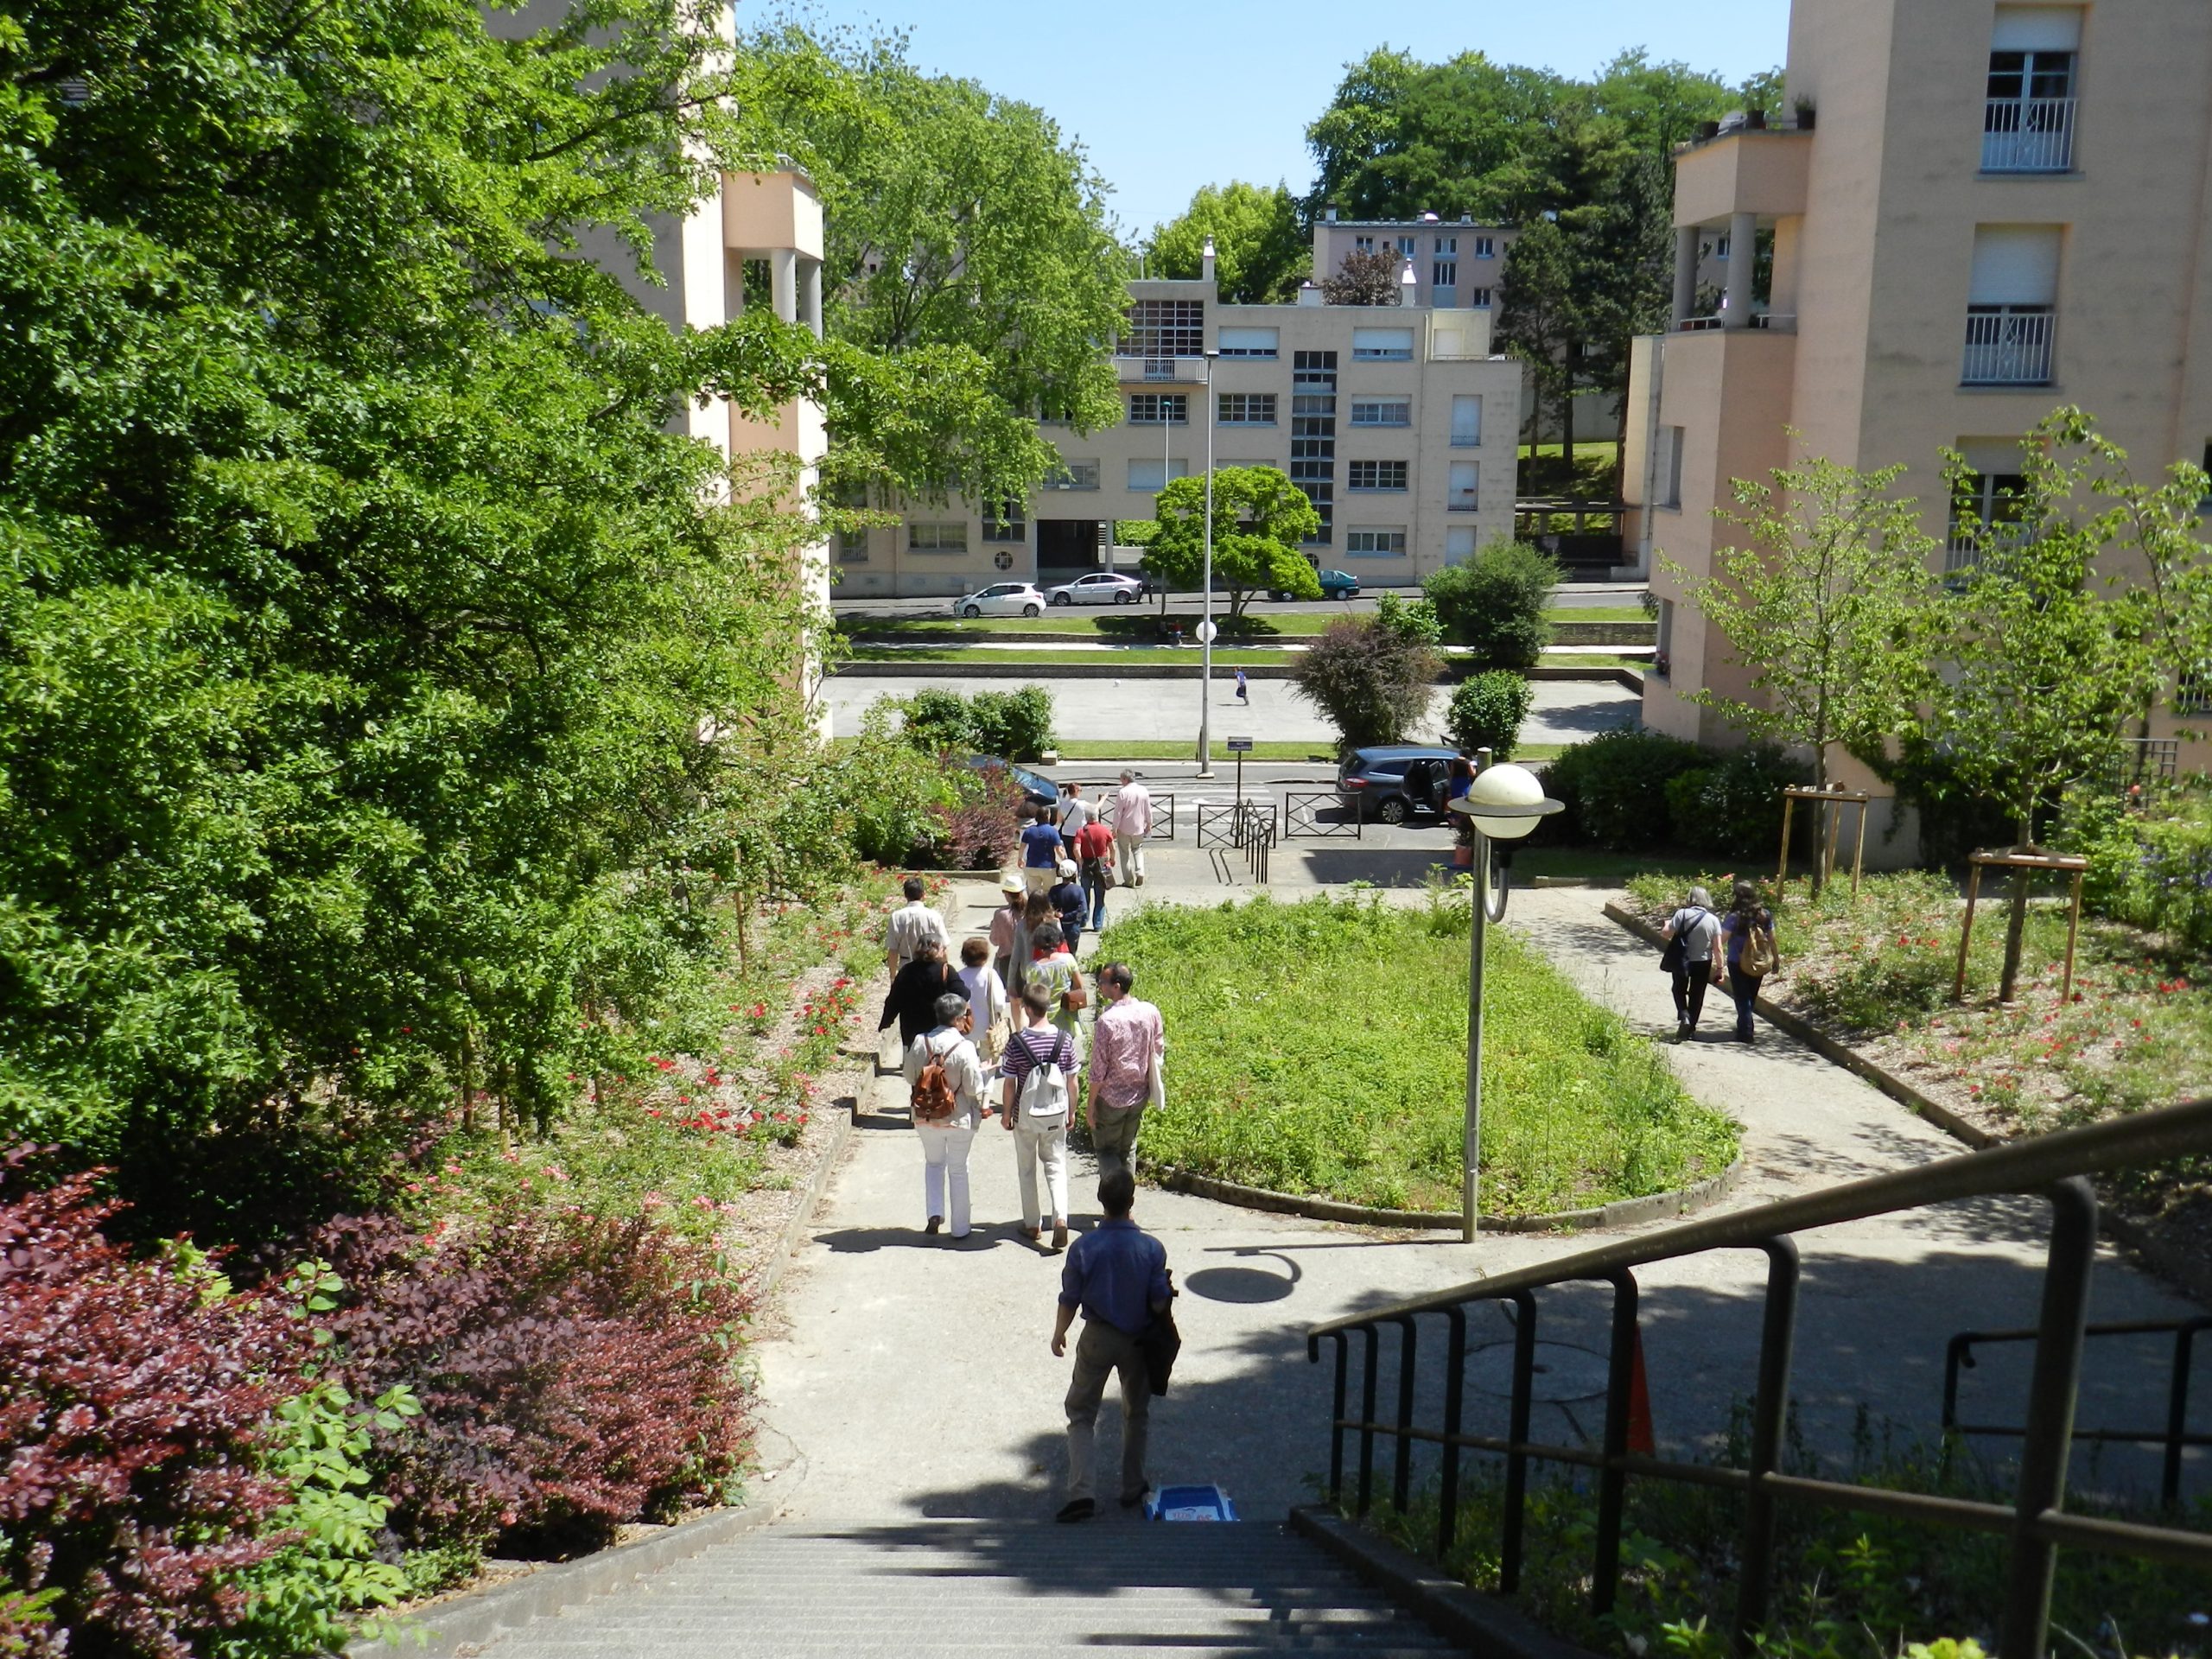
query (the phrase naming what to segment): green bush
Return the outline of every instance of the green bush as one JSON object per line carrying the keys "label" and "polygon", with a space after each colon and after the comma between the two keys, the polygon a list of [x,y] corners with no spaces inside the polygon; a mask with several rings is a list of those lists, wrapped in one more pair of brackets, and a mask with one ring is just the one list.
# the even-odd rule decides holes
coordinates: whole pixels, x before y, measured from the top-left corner
{"label": "green bush", "polygon": [[2087,784],[2068,790],[2054,839],[2063,850],[2086,855],[2090,862],[2083,881],[2084,906],[2095,913],[2139,927],[2163,931],[2177,945],[2196,951],[2212,950],[2212,794],[2158,787],[2122,794]]}
{"label": "green bush", "polygon": [[1051,691],[1042,686],[1028,685],[1009,692],[978,691],[966,697],[950,689],[926,688],[898,702],[909,744],[933,757],[942,753],[984,754],[1019,762],[1034,762],[1053,746],[1053,707]]}
{"label": "green bush", "polygon": [[1433,685],[1441,665],[1436,652],[1413,629],[1384,626],[1380,620],[1344,618],[1332,623],[1301,654],[1294,674],[1297,693],[1316,706],[1338,727],[1341,750],[1406,741],[1426,714]]}
{"label": "green bush", "polygon": [[1500,537],[1485,545],[1466,563],[1446,566],[1428,576],[1422,587],[1449,639],[1474,651],[1477,666],[1485,669],[1525,669],[1535,665],[1551,639],[1551,629],[1546,614],[1561,573],[1555,559],[1529,543]]}
{"label": "green bush", "polygon": [[1673,776],[1664,787],[1675,843],[1690,852],[1737,859],[1768,858],[1778,850],[1783,815],[1783,788],[1812,782],[1811,766],[1789,758],[1773,746],[1753,746],[1729,752],[1712,764]]}
{"label": "green bush", "polygon": [[1459,685],[1451,700],[1446,722],[1446,733],[1452,746],[1471,751],[1488,747],[1498,761],[1510,760],[1533,700],[1533,688],[1522,674],[1500,670],[1480,672]]}
{"label": "green bush", "polygon": [[[927,750],[891,729],[887,708],[880,703],[869,710],[860,735],[841,753],[828,786],[850,813],[850,838],[860,858],[885,865],[906,865],[917,848],[931,844],[940,831],[942,810],[956,806],[958,798],[935,748]],[[911,735],[913,702],[935,695],[958,699],[955,694],[923,692],[909,701],[906,716]]]}
{"label": "green bush", "polygon": [[1568,748],[1550,762],[1545,773],[1548,792],[1565,804],[1561,830],[1566,839],[1619,851],[1645,851],[1664,845],[1670,831],[1666,785],[1675,777],[1703,767],[1710,757],[1695,744],[1647,732],[1619,731],[1604,734]]}

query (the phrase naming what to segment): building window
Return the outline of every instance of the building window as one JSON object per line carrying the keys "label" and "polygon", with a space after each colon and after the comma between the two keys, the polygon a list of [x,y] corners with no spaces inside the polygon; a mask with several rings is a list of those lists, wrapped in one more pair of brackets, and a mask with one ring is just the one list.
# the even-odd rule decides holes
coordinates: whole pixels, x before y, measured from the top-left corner
{"label": "building window", "polygon": [[1217,332],[1217,348],[1221,357],[1274,359],[1279,355],[1279,329],[1273,327],[1223,326]]}
{"label": "building window", "polygon": [[1222,393],[1217,397],[1217,421],[1222,425],[1275,425],[1277,419],[1277,395],[1274,393]]}
{"label": "building window", "polygon": [[1121,355],[1153,359],[1202,356],[1204,349],[1204,302],[1180,300],[1142,300],[1133,302],[1128,310],[1128,332],[1121,346]]}
{"label": "building window", "polygon": [[1457,255],[1457,236],[1440,236],[1435,238],[1433,251],[1440,257]]}
{"label": "building window", "polygon": [[1417,244],[1417,238],[1410,234],[1396,238],[1396,251],[1402,258],[1410,260],[1414,256]]}
{"label": "building window", "polygon": [[1345,556],[1392,557],[1404,556],[1407,545],[1406,531],[1402,528],[1351,527],[1347,529],[1344,548]]}
{"label": "building window", "polygon": [[1354,236],[1354,251],[1369,255],[1375,251],[1376,245],[1375,238],[1371,235],[1361,234]]}
{"label": "building window", "polygon": [[1338,354],[1332,351],[1296,351],[1294,355],[1292,438],[1288,474],[1315,508],[1320,523],[1309,543],[1326,545],[1333,539],[1333,492],[1338,372]]}
{"label": "building window", "polygon": [[1406,397],[1353,397],[1350,403],[1350,424],[1354,427],[1407,427],[1410,425],[1410,398]]}
{"label": "building window", "polygon": [[1661,678],[1670,678],[1672,635],[1675,620],[1675,601],[1662,598],[1659,601],[1654,664],[1655,674]]}
{"label": "building window", "polygon": [[1129,397],[1128,423],[1133,424],[1186,424],[1188,418],[1188,395],[1179,394],[1132,394]]}
{"label": "building window", "polygon": [[1452,512],[1474,512],[1479,510],[1479,463],[1472,461],[1452,461],[1449,466],[1447,493],[1447,509]]}
{"label": "building window", "polygon": [[1402,461],[1352,461],[1348,463],[1347,488],[1353,491],[1380,492],[1404,492],[1408,487],[1408,462]]}
{"label": "building window", "polygon": [[1059,473],[1046,480],[1045,488],[1070,491],[1096,491],[1100,486],[1100,463],[1096,460],[1063,461]]}
{"label": "building window", "polygon": [[1476,527],[1472,525],[1453,525],[1446,527],[1446,535],[1445,555],[1446,563],[1463,563],[1472,558],[1476,550]]}
{"label": "building window", "polygon": [[1663,448],[1661,461],[1661,496],[1656,505],[1662,507],[1679,509],[1681,504],[1681,487],[1686,429],[1682,425],[1662,427],[1661,439]]}
{"label": "building window", "polygon": [[914,524],[908,526],[910,552],[963,555],[969,549],[968,527],[965,524]]}
{"label": "building window", "polygon": [[1494,238],[1487,236],[1478,236],[1473,238],[1473,257],[1478,259],[1489,259],[1495,257]]}
{"label": "building window", "polygon": [[2024,505],[2024,477],[2018,473],[1968,472],[1952,501],[1944,567],[1947,574],[1964,570],[1977,562],[1982,550],[1993,543],[2001,545],[2020,533]]}
{"label": "building window", "polygon": [[1410,328],[1362,327],[1353,330],[1352,357],[1354,361],[1411,360],[1414,331]]}
{"label": "building window", "polygon": [[1433,287],[1457,288],[1457,259],[1440,259],[1433,262],[1431,279]]}
{"label": "building window", "polygon": [[842,532],[837,538],[838,562],[842,564],[864,564],[868,563],[868,532],[861,530]]}
{"label": "building window", "polygon": [[1986,92],[1982,168],[1993,172],[2063,172],[2070,170],[2075,99],[2076,67],[2082,16],[2081,7],[1998,5]]}
{"label": "building window", "polygon": [[1492,289],[1486,286],[1478,286],[1471,289],[1469,304],[1476,308],[1489,308],[1492,303]]}
{"label": "building window", "polygon": [[1452,447],[1477,447],[1480,446],[1483,400],[1481,395],[1455,394],[1452,399],[1450,442]]}
{"label": "building window", "polygon": [[1732,237],[1725,234],[1717,238],[1713,245],[1713,257],[1718,259],[1725,260],[1731,257]]}
{"label": "building window", "polygon": [[987,543],[1027,543],[1027,527],[1022,504],[1008,503],[998,510],[986,509],[982,515],[982,540]]}
{"label": "building window", "polygon": [[2201,718],[2212,715],[2212,668],[2199,667],[2196,669],[2184,671],[2177,677],[2174,705],[2175,713],[2183,716]]}
{"label": "building window", "polygon": [[1133,493],[1156,493],[1165,487],[1165,482],[1189,476],[1190,462],[1183,458],[1132,458],[1128,463],[1128,488]]}

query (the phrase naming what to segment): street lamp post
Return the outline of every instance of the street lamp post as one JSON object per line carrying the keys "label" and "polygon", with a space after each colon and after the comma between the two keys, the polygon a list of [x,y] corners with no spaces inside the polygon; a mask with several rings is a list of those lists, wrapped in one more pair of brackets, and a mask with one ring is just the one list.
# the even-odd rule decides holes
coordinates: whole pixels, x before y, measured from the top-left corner
{"label": "street lamp post", "polygon": [[1541,779],[1525,768],[1510,764],[1491,765],[1491,750],[1478,751],[1478,770],[1465,797],[1448,802],[1449,808],[1469,818],[1472,849],[1471,916],[1469,1020],[1463,1136],[1463,1240],[1471,1243],[1476,1236],[1485,945],[1487,925],[1503,921],[1508,895],[1503,870],[1499,871],[1495,909],[1491,904],[1492,866],[1490,842],[1494,839],[1510,841],[1527,836],[1540,818],[1562,810],[1563,804],[1545,795]]}
{"label": "street lamp post", "polygon": [[1210,376],[1219,351],[1209,349],[1203,352],[1205,368],[1203,395],[1205,407],[1206,440],[1202,576],[1202,620],[1198,631],[1202,649],[1202,667],[1197,779],[1211,779],[1210,748],[1210,709],[1212,647],[1217,631],[1213,623],[1211,597],[1215,410]]}

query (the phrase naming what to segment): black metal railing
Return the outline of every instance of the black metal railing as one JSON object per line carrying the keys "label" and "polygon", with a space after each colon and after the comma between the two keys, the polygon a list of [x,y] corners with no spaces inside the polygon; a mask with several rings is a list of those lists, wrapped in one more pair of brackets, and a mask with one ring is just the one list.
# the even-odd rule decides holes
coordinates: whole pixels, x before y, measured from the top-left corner
{"label": "black metal railing", "polygon": [[[1151,826],[1144,839],[1174,839],[1176,826],[1176,798],[1173,792],[1153,793]],[[1098,810],[1099,820],[1110,829],[1116,828],[1118,804],[1109,798],[1102,801]]]}
{"label": "black metal railing", "polygon": [[[2073,1428],[2073,1440],[2156,1446],[2162,1449],[2161,1503],[2170,1509],[2178,1505],[2185,1448],[2191,1446],[2212,1447],[2212,1433],[2193,1433],[2187,1428],[2195,1338],[2212,1327],[2212,1314],[2182,1319],[2122,1321],[2088,1325],[2082,1334],[2089,1339],[2153,1336],[2171,1336],[2165,1422],[2158,1429]],[[2024,1434],[2025,1427],[1961,1421],[1957,1412],[1961,1371],[1975,1367],[1974,1347],[2037,1341],[2039,1332],[2033,1328],[1961,1332],[1950,1338],[1946,1353],[1942,1421],[1947,1433],[2018,1438]]]}
{"label": "black metal railing", "polygon": [[[1286,838],[1308,837],[1363,839],[1363,814],[1344,806],[1340,793],[1333,787],[1285,791]],[[1337,809],[1341,816],[1334,821],[1324,821],[1319,816],[1323,810]]]}
{"label": "black metal railing", "polygon": [[[2063,1545],[2212,1570],[2212,1535],[2070,1514],[2063,1509],[2096,1234],[2096,1201],[2087,1175],[2212,1150],[2212,1098],[1967,1154],[1747,1210],[1700,1219],[1314,1327],[1308,1334],[1308,1360],[1319,1363],[1325,1338],[1335,1344],[1329,1484],[1332,1502],[1344,1503],[1345,1436],[1357,1437],[1357,1514],[1371,1508],[1376,1437],[1393,1439],[1392,1501],[1402,1511],[1408,1500],[1414,1446],[1440,1448],[1438,1555],[1450,1550],[1457,1529],[1460,1453],[1472,1450],[1504,1458],[1499,1587],[1510,1595],[1520,1583],[1527,1471],[1532,1459],[1579,1465],[1597,1471],[1597,1507],[1591,1599],[1595,1612],[1610,1612],[1618,1591],[1624,1484],[1630,1475],[1738,1491],[1745,1501],[1734,1639],[1745,1654],[1767,1618],[1777,1504],[1784,1500],[2005,1535],[2011,1542],[1999,1650],[2009,1659],[2039,1659],[2045,1650],[2056,1552]],[[1799,1278],[1796,1233],[1971,1197],[2038,1192],[2053,1211],[2014,1503],[2003,1504],[1866,1487],[1782,1472]],[[1726,1249],[1760,1249],[1768,1263],[1747,1467],[1721,1467],[1630,1453],[1628,1439],[1637,1334],[1637,1268]],[[1613,1287],[1603,1432],[1598,1449],[1529,1440],[1539,1291],[1573,1282],[1605,1282]],[[1464,1432],[1466,1308],[1488,1302],[1512,1303],[1516,1313],[1508,1433],[1503,1438]],[[1414,1421],[1419,1320],[1433,1315],[1447,1325],[1441,1426]],[[1395,1408],[1388,1421],[1377,1416],[1378,1357],[1384,1325],[1400,1331]],[[1359,1411],[1347,1415],[1348,1361],[1354,1337],[1363,1340]]]}
{"label": "black metal railing", "polygon": [[1254,884],[1263,886],[1268,884],[1271,854],[1278,838],[1278,819],[1272,803],[1259,810],[1252,802],[1239,803],[1244,810],[1238,837],[1246,856],[1248,872]]}
{"label": "black metal railing", "polygon": [[1228,847],[1242,852],[1248,839],[1262,823],[1272,835],[1278,812],[1274,803],[1240,800],[1233,802],[1203,802],[1198,806],[1196,837],[1198,849]]}

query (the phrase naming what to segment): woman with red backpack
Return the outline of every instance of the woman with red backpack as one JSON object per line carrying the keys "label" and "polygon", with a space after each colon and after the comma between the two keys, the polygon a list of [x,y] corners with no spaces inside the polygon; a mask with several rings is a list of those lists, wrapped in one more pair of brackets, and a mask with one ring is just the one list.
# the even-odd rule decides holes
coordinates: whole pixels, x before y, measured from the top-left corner
{"label": "woman with red backpack", "polygon": [[907,1051],[901,1071],[910,1087],[913,1121],[925,1155],[925,1232],[935,1234],[950,1220],[949,1236],[958,1241],[970,1233],[969,1158],[976,1131],[992,1109],[984,1101],[986,1081],[980,1059],[968,1033],[971,1014],[966,995],[957,991],[940,995],[935,1005],[936,1027],[917,1037]]}

